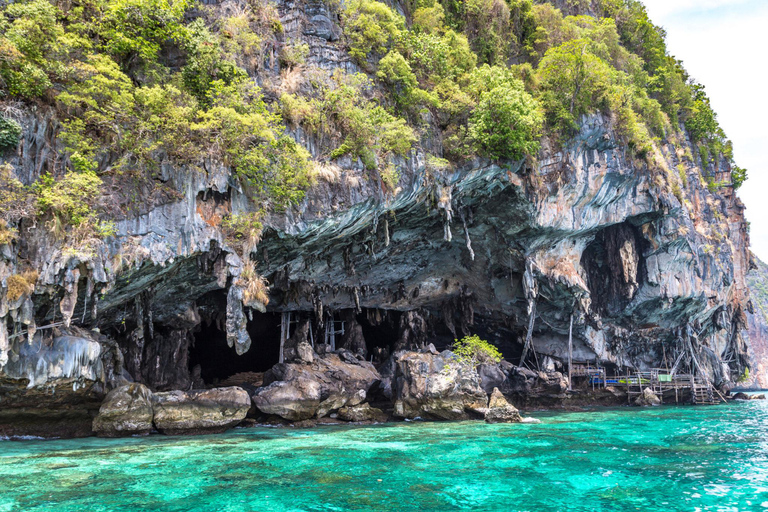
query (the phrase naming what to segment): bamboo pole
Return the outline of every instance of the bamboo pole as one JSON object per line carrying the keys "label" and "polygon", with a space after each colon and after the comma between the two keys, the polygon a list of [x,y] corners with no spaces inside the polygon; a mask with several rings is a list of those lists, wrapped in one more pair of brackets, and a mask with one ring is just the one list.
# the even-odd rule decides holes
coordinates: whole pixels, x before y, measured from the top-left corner
{"label": "bamboo pole", "polygon": [[533,300],[531,306],[531,312],[529,318],[528,330],[527,333],[519,366],[523,366],[526,359],[529,348],[532,341],[532,336],[534,325],[536,313],[536,302],[537,301]]}
{"label": "bamboo pole", "polygon": [[572,369],[573,343],[572,339],[573,323],[573,313],[571,313],[570,318],[568,346],[568,391],[572,391]]}

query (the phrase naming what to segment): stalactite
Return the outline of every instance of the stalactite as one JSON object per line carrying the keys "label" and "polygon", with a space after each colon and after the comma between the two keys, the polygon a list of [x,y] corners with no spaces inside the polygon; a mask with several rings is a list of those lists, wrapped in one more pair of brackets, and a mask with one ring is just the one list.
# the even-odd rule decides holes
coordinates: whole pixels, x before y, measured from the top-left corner
{"label": "stalactite", "polygon": [[80,276],[80,270],[76,268],[66,272],[64,285],[65,295],[60,302],[59,307],[64,319],[65,326],[69,327],[76,306],[78,293],[78,284]]}
{"label": "stalactite", "polygon": [[354,301],[355,305],[356,313],[361,313],[362,311],[360,304],[359,290],[357,286],[353,288]]}
{"label": "stalactite", "polygon": [[467,226],[464,213],[460,209],[460,215],[465,235],[467,249],[469,250],[471,260],[474,261],[475,259],[475,254],[472,247],[470,236]]}
{"label": "stalactite", "polygon": [[390,244],[390,237],[389,224],[387,219],[385,217],[384,221],[385,235],[385,247],[388,247]]}

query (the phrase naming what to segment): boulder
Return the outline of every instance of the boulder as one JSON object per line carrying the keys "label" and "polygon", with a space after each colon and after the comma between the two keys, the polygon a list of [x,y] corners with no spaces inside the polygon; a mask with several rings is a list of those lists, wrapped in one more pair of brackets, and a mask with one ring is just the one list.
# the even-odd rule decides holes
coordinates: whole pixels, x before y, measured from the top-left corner
{"label": "boulder", "polygon": [[635,400],[635,404],[639,406],[653,406],[658,405],[662,402],[650,388],[645,388],[640,396]]}
{"label": "boulder", "polygon": [[485,392],[490,395],[494,389],[504,389],[508,391],[509,386],[506,373],[504,372],[499,364],[480,364],[477,368],[478,374],[480,378],[480,385]]}
{"label": "boulder", "polygon": [[302,362],[308,363],[312,363],[314,360],[314,351],[310,344],[306,342],[302,342],[298,344],[296,351],[297,351],[297,359]]}
{"label": "boulder", "polygon": [[759,394],[751,397],[752,400],[766,400],[766,395],[764,394]]}
{"label": "boulder", "polygon": [[392,391],[395,401],[394,414],[399,417],[410,418],[420,417],[430,419],[455,420],[470,418],[472,413],[479,415],[484,414],[487,403],[487,395],[480,386],[480,379],[476,370],[472,367],[458,363],[453,353],[446,351],[436,355],[429,352],[423,353],[409,351],[400,353],[395,362],[395,374],[392,385]]}
{"label": "boulder", "polygon": [[366,403],[355,406],[341,408],[338,412],[338,418],[345,421],[356,422],[370,421],[379,422],[383,422],[387,420],[386,414],[378,408],[373,408],[367,403]]}
{"label": "boulder", "polygon": [[508,402],[498,388],[494,388],[490,397],[486,414],[485,415],[485,421],[488,423],[520,423],[522,419],[517,409]]}
{"label": "boulder", "polygon": [[165,434],[197,434],[222,432],[240,423],[245,417],[251,405],[251,401],[247,392],[239,387],[234,386],[206,390],[178,391],[180,390],[153,394],[154,421],[156,428]]}
{"label": "boulder", "polygon": [[152,393],[144,384],[133,383],[118,387],[108,393],[99,410],[98,416],[93,421],[92,428],[95,433],[102,437],[119,437],[140,434],[148,434],[153,428],[153,416]]}
{"label": "boulder", "polygon": [[750,400],[750,396],[745,393],[741,392],[738,392],[734,394],[730,397],[734,400]]}
{"label": "boulder", "polygon": [[366,400],[369,390],[380,381],[380,376],[371,363],[360,360],[347,350],[313,357],[312,363],[281,363],[274,366],[265,376],[265,386],[256,391],[252,398],[255,406],[264,414],[275,415],[291,421],[300,421],[312,418],[321,418],[344,407],[356,406]]}

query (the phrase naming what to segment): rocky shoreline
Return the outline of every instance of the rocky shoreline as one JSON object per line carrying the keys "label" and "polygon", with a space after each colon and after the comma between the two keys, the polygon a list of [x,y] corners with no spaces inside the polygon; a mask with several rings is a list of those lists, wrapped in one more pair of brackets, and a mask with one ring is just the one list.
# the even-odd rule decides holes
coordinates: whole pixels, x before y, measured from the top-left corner
{"label": "rocky shoreline", "polygon": [[[305,427],[331,423],[374,423],[409,420],[484,420],[490,423],[514,423],[537,422],[522,417],[518,409],[549,407],[565,408],[587,405],[619,405],[625,399],[623,394],[606,390],[595,393],[578,391],[567,393],[567,378],[559,372],[535,372],[507,362],[480,364],[476,368],[458,361],[449,350],[438,352],[432,344],[418,351],[404,350],[396,352],[378,367],[345,349],[319,354],[308,344],[301,343],[291,361],[277,364],[263,374],[247,373],[227,378],[226,386],[184,390],[154,391],[144,384],[132,382],[126,371],[110,382],[88,382],[82,378],[54,378],[47,381],[46,400],[37,395],[36,404],[19,398],[12,404],[8,393],[1,397],[7,404],[0,412],[0,437],[34,436],[63,438],[88,436],[117,437],[148,434],[154,432],[172,435],[219,433],[236,426],[268,425]],[[19,397],[30,397],[29,390]]]}

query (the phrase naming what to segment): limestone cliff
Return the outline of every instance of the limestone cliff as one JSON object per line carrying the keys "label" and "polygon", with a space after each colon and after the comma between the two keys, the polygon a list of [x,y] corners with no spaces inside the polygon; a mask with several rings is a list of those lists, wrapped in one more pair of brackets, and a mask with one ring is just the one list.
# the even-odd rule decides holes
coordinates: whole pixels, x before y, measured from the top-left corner
{"label": "limestone cliff", "polygon": [[[597,113],[581,117],[576,134],[563,141],[545,134],[538,155],[519,160],[472,158],[454,165],[435,165],[430,157],[444,142],[425,138],[404,157],[396,158],[397,180],[393,188],[372,176],[359,159],[346,156],[328,162],[323,139],[296,127],[288,131],[319,162],[314,181],[301,204],[267,214],[260,243],[245,255],[227,241],[221,225],[222,216],[252,210],[247,191],[224,162],[209,160],[192,167],[162,158],[155,191],[128,213],[116,208],[109,216],[115,223],[115,234],[85,253],[67,250],[45,225],[23,220],[19,238],[0,247],[0,407],[6,416],[78,405],[90,411],[116,382],[133,379],[157,391],[202,387],[239,372],[264,372],[277,362],[281,343],[285,359],[293,358],[300,343],[334,345],[382,362],[395,350],[434,343],[440,350],[462,335],[476,333],[500,347],[508,361],[519,364],[528,329],[532,325],[530,365],[560,367],[567,358],[569,325],[573,322],[574,359],[599,361],[615,370],[679,366],[704,372],[718,385],[727,387],[742,374],[747,361],[748,237],[743,205],[729,186],[708,190],[689,140],[655,142],[653,158],[639,159],[617,131],[615,115]],[[328,76],[335,70],[359,71],[341,37],[340,18],[324,2],[277,2],[284,40],[307,43],[306,69]],[[21,103],[13,110],[22,128],[19,146],[3,155],[17,179],[28,186],[53,169],[63,152],[60,123],[53,109]],[[238,278],[244,270],[246,256],[269,282],[268,301],[245,300]],[[8,280],[30,270],[38,272],[28,291],[12,297]],[[257,74],[261,83],[283,79],[274,54]],[[117,204],[133,193],[130,182],[114,178],[112,197]],[[726,160],[714,164],[718,181],[729,181],[731,169]],[[232,4],[211,2],[213,8],[230,9]]]}
{"label": "limestone cliff", "polygon": [[756,389],[768,389],[768,315],[768,284],[766,280],[768,273],[768,266],[763,262],[754,256],[753,263],[747,276],[747,281],[750,289],[751,301],[751,307],[748,311],[747,315],[749,330],[749,340],[751,359],[749,378],[744,383],[739,383],[739,387],[746,386]]}

